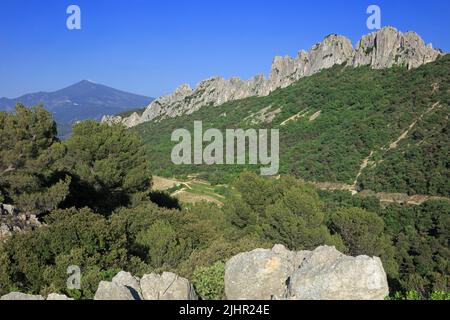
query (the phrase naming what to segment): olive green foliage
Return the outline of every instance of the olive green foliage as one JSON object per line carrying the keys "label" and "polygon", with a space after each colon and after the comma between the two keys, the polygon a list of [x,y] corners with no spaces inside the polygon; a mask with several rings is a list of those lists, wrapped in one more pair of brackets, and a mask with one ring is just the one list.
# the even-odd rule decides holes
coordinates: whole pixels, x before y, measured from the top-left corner
{"label": "olive green foliage", "polygon": [[[204,203],[180,210],[162,208],[148,201],[129,207],[123,207],[114,211],[109,217],[93,212],[90,208],[55,210],[45,217],[46,226],[33,231],[19,233],[6,240],[0,251],[0,277],[4,280],[1,291],[7,292],[8,288],[17,287],[20,291],[46,294],[51,291],[63,292],[79,298],[88,298],[93,296],[98,281],[109,278],[117,271],[123,269],[138,275],[150,272],[171,271],[194,280],[204,298],[215,299],[222,295],[220,276],[220,264],[239,252],[251,250],[260,247],[268,247],[280,242],[294,248],[309,248],[336,240],[340,244],[340,238],[331,236],[325,225],[321,202],[314,190],[293,179],[270,180],[251,174],[244,174],[236,183],[241,195],[231,200],[223,209]],[[265,209],[280,204],[287,206],[287,216],[292,218],[298,228],[293,230],[302,233],[292,238],[287,234],[288,230],[269,227],[273,210]],[[66,270],[69,265],[80,265],[83,274],[82,291],[68,291],[65,286],[67,277]],[[242,229],[235,225],[236,214],[235,207],[245,207],[258,218]],[[253,189],[254,199],[249,195],[250,189],[246,188],[244,181],[248,181]],[[272,198],[267,198],[265,186],[272,190]],[[297,192],[300,199],[290,199]]]}
{"label": "olive green foliage", "polygon": [[340,209],[333,213],[331,217],[331,224],[330,229],[335,233],[341,236],[347,248],[350,255],[355,256],[363,255],[376,256],[381,258],[385,270],[391,277],[396,275],[398,267],[394,257],[395,253],[395,249],[390,238],[385,232],[385,225],[383,219],[376,214],[359,208]]}
{"label": "olive green foliage", "polygon": [[229,205],[225,210],[230,218],[230,222],[245,233],[256,232],[262,239],[274,244],[281,243],[292,249],[300,250],[307,249],[313,249],[320,245],[327,244],[343,248],[342,242],[339,236],[332,236],[325,223],[325,213],[323,209],[323,204],[314,188],[290,177],[283,177],[277,180],[263,178],[253,173],[242,173],[235,185],[240,194],[231,200]]}
{"label": "olive green foliage", "polygon": [[108,215],[113,209],[142,199],[149,191],[151,184],[151,178],[139,137],[120,126],[110,126],[90,121],[85,121],[74,126],[71,139],[60,143],[56,137],[56,126],[50,113],[41,106],[29,109],[19,104],[14,113],[0,112],[0,198],[4,201],[15,205],[20,211],[35,214],[47,213],[56,208],[75,206],[79,208],[86,206]]}
{"label": "olive green foliage", "polygon": [[158,220],[147,229],[140,232],[137,236],[137,243],[147,250],[148,264],[153,267],[156,268],[170,267],[176,265],[177,261],[179,261],[186,249],[186,243],[177,237],[177,234],[168,221]]}
{"label": "olive green foliage", "polygon": [[[352,183],[364,159],[374,150],[373,165],[363,171],[358,184],[361,189],[442,195],[449,196],[448,147],[449,56],[412,71],[397,67],[389,70],[351,69],[338,66],[274,92],[267,97],[246,99],[228,103],[218,108],[206,107],[191,115],[142,125],[134,130],[87,121],[75,125],[71,139],[61,142],[57,140],[55,125],[50,114],[41,107],[27,109],[19,104],[14,113],[0,112],[0,202],[13,204],[22,212],[37,214],[44,225],[39,228],[17,233],[0,241],[0,295],[12,291],[44,294],[60,292],[78,299],[92,298],[100,280],[109,280],[121,269],[139,276],[151,272],[171,271],[192,280],[200,296],[205,299],[221,299],[224,294],[224,263],[231,257],[241,252],[283,244],[292,250],[310,250],[325,244],[336,246],[340,251],[353,255],[366,254],[380,257],[387,272],[393,299],[448,299],[450,279],[450,253],[448,243],[450,236],[450,202],[445,200],[429,201],[419,206],[392,205],[384,206],[374,197],[353,196],[346,192],[320,191],[293,176],[308,180]],[[269,126],[281,128],[281,178],[263,178],[252,172],[259,168],[246,166],[173,166],[170,161],[170,134],[174,128],[192,128],[193,120],[203,120],[205,128],[255,127],[251,115],[268,106],[281,110]],[[168,175],[184,175],[195,172],[217,184],[230,183],[230,188],[217,187],[213,189],[225,194],[223,207],[205,203],[183,206],[163,193],[151,193],[151,172]],[[79,265],[82,273],[81,290],[66,289],[67,266]],[[280,126],[284,120],[304,110],[310,116],[319,110],[322,114],[312,122],[307,116]],[[385,148],[416,121],[416,127],[394,148]]]}
{"label": "olive green foliage", "polygon": [[[171,150],[176,143],[170,141],[173,129],[184,128],[193,133],[193,121],[203,120],[203,131],[213,127],[222,130],[229,128],[259,128],[280,129],[280,173],[291,175],[310,181],[353,183],[364,160],[373,151],[372,160],[378,164],[365,169],[358,182],[360,188],[383,192],[407,192],[411,194],[450,195],[449,183],[448,158],[450,142],[448,119],[450,95],[450,55],[446,55],[437,61],[413,70],[402,68],[393,68],[385,70],[372,70],[368,67],[352,68],[337,66],[301,80],[286,88],[277,90],[266,97],[254,97],[226,103],[218,107],[205,107],[189,115],[142,124],[135,129],[142,136],[147,148],[147,154],[153,174],[170,176],[196,173],[214,183],[230,182],[244,170],[258,170],[253,166],[205,165],[175,165],[170,161]],[[258,112],[269,107],[266,113],[280,110],[271,123],[253,123]],[[399,141],[397,148],[389,149],[390,145],[400,137],[415,121],[416,123],[404,140]],[[311,116],[320,111],[320,117],[310,122]],[[296,120],[284,122],[295,115],[301,116]],[[428,110],[437,103],[436,108]]]}
{"label": "olive green foliage", "polygon": [[222,262],[218,262],[213,265],[209,267],[199,267],[194,270],[192,281],[195,287],[197,293],[205,300],[219,300],[224,299],[225,295],[224,277],[225,271],[225,264]]}
{"label": "olive green foliage", "polygon": [[[374,254],[381,257],[385,268],[388,272],[391,292],[415,292],[422,298],[430,298],[430,292],[449,292],[450,284],[450,254],[448,242],[450,238],[450,202],[445,200],[435,201],[429,201],[419,206],[413,206],[394,204],[382,207],[372,198],[353,196],[347,192],[328,192],[320,192],[326,206],[331,213],[329,221],[330,229],[339,232],[348,248],[364,246],[361,250],[367,254]],[[391,249],[386,238],[391,239],[394,249],[395,266],[391,263]],[[362,218],[368,222],[365,228],[359,222]],[[384,225],[384,233],[379,233],[382,221]],[[367,209],[377,214],[368,213]],[[362,209],[355,209],[351,207],[357,207]]]}
{"label": "olive green foliage", "polygon": [[420,206],[409,207],[394,205],[388,207],[380,213],[386,223],[388,234],[392,235],[396,249],[396,260],[399,265],[399,286],[404,290],[418,292],[422,297],[426,297],[429,292],[450,292],[450,251],[449,247],[450,231],[450,201],[430,201]]}
{"label": "olive green foliage", "polygon": [[59,174],[50,168],[46,154],[52,145],[57,142],[56,133],[56,126],[50,114],[42,106],[29,109],[18,103],[14,113],[0,112],[0,200],[9,203],[14,203],[21,211],[36,215],[44,213],[56,208],[68,196],[68,187],[71,181],[70,177]]}
{"label": "olive green foliage", "polygon": [[13,289],[13,283],[10,277],[9,271],[10,263],[9,258],[5,251],[4,247],[2,243],[0,243],[0,293],[3,292],[13,291],[9,289]]}
{"label": "olive green foliage", "polygon": [[[416,291],[409,291],[405,293],[397,292],[393,295],[386,298],[386,300],[413,300],[417,301],[424,300],[424,298]],[[432,292],[429,297],[428,300],[439,301],[446,301],[450,300],[450,294],[445,292]]]}
{"label": "olive green foliage", "polygon": [[66,206],[74,205],[78,207],[88,206],[99,212],[107,214],[117,207],[132,203],[134,195],[144,192],[148,192],[151,185],[151,176],[149,172],[140,140],[136,135],[128,131],[123,126],[110,126],[92,121],[85,121],[73,126],[71,138],[62,143],[60,159],[55,162],[54,166],[60,170],[68,171],[73,177],[73,182],[71,186],[71,194],[66,202]]}
{"label": "olive green foliage", "polygon": [[[19,290],[23,292],[32,292],[46,294],[56,291],[71,293],[66,291],[67,268],[71,265],[77,265],[81,268],[83,277],[82,282],[82,295],[88,297],[92,297],[104,272],[112,268],[117,272],[119,267],[125,267],[126,257],[123,238],[113,233],[104,217],[94,213],[89,209],[78,210],[70,209],[68,210],[57,210],[47,217],[46,221],[48,225],[31,232],[19,233],[8,239],[0,250],[0,257],[9,261],[7,273],[11,283]],[[5,292],[8,288],[3,287],[1,291]]]}

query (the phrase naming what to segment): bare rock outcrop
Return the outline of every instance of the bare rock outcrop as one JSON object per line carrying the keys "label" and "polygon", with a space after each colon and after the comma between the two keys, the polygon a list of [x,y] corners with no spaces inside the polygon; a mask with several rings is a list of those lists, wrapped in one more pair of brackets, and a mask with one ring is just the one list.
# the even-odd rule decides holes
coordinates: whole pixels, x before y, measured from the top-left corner
{"label": "bare rock outcrop", "polygon": [[338,251],[333,247],[320,247],[308,255],[297,270],[291,276],[287,288],[286,298],[296,300],[382,300],[389,294],[387,278],[380,260],[378,257],[371,258],[367,256],[350,257],[343,254]]}
{"label": "bare rock outcrop", "polygon": [[94,300],[136,300],[133,294],[130,289],[123,285],[115,283],[116,282],[101,281],[94,297]]}
{"label": "bare rock outcrop", "polygon": [[7,300],[11,301],[16,300],[45,300],[43,296],[37,295],[31,295],[18,292],[12,292],[10,293],[5,295],[0,298],[0,300]]}
{"label": "bare rock outcrop", "polygon": [[287,250],[283,245],[277,245],[270,249],[257,249],[250,252],[241,253],[231,258],[226,264],[225,281],[225,294],[229,300],[262,300],[281,299],[284,297],[286,289],[286,283],[291,274],[297,269],[307,252],[294,252]]}
{"label": "bare rock outcrop", "polygon": [[52,293],[48,295],[46,300],[60,301],[64,301],[75,300],[72,298],[70,298],[63,294],[60,294]]}
{"label": "bare rock outcrop", "polygon": [[102,121],[110,124],[121,123],[129,128],[148,121],[159,121],[163,119],[175,117],[185,114],[190,114],[205,106],[218,106],[226,102],[254,96],[266,96],[276,89],[286,87],[302,78],[332,67],[336,65],[345,64],[349,67],[369,66],[375,69],[382,69],[397,66],[404,66],[410,69],[434,61],[443,54],[440,50],[434,50],[431,44],[427,45],[416,33],[412,32],[403,33],[392,27],[385,27],[379,31],[366,35],[359,41],[354,49],[350,40],[345,37],[334,34],[327,36],[322,42],[315,45],[308,52],[301,50],[296,58],[287,57],[275,57],[267,81],[262,74],[247,81],[237,78],[225,79],[221,77],[214,77],[200,82],[194,90],[187,85],[183,85],[177,88],[172,94],[158,98],[149,105],[141,116],[135,113],[128,117],[105,116]]}
{"label": "bare rock outcrop", "polygon": [[424,64],[435,61],[443,53],[439,50],[434,50],[431,44],[426,45],[419,35],[413,32],[402,33],[391,27],[386,27],[377,32],[372,33],[365,36],[357,43],[356,50],[353,62],[354,67],[369,65],[375,69],[384,69],[399,65],[408,67],[409,69],[416,68]]}
{"label": "bare rock outcrop", "polygon": [[140,280],[139,278],[132,275],[128,272],[120,271],[112,280],[112,282],[127,287],[131,292],[136,300],[143,300],[142,295],[140,284]]}
{"label": "bare rock outcrop", "polygon": [[[202,107],[208,105],[216,106],[232,100],[242,99],[251,96],[261,95],[266,89],[266,84],[263,76],[258,76],[248,81],[244,81],[238,78],[232,78],[228,80],[221,77],[213,77],[209,79],[201,81],[193,91],[188,85],[183,85],[176,89],[172,95],[162,97],[157,99],[150,104],[143,113],[139,123],[160,119],[176,117],[185,114],[190,114],[198,110]],[[123,123],[126,124],[127,119],[123,119]]]}
{"label": "bare rock outcrop", "polygon": [[100,282],[99,286],[95,295],[94,300],[197,300],[198,298],[191,283],[187,279],[180,277],[174,273],[166,272],[160,275],[155,273],[145,275],[140,279],[127,272],[121,271],[113,278],[111,282],[104,281]]}
{"label": "bare rock outcrop", "polygon": [[21,213],[13,206],[8,204],[0,204],[0,240],[7,237],[11,235],[15,232],[20,232],[24,230],[31,230],[37,228],[41,226],[41,224],[36,216],[27,214]]}
{"label": "bare rock outcrop", "polygon": [[225,292],[228,300],[238,300],[256,299],[260,300],[281,299],[304,300],[375,300],[384,299],[389,293],[386,274],[379,258],[371,258],[366,256],[350,257],[339,252],[333,247],[324,246],[311,251],[292,252],[277,244],[272,250],[257,249],[253,251],[239,254],[228,261],[225,268]]}
{"label": "bare rock outcrop", "polygon": [[188,280],[170,272],[165,272],[161,275],[153,273],[143,276],[140,282],[141,289],[144,300],[197,300],[198,297],[194,290],[193,285]]}
{"label": "bare rock outcrop", "polygon": [[326,37],[323,42],[313,46],[309,52],[303,50],[299,52],[297,58],[292,58],[288,56],[284,57],[275,57],[272,66],[268,81],[269,93],[279,88],[283,88],[288,86],[304,77],[310,76],[325,69],[348,62],[353,59],[354,54],[353,47],[349,39],[335,34]]}

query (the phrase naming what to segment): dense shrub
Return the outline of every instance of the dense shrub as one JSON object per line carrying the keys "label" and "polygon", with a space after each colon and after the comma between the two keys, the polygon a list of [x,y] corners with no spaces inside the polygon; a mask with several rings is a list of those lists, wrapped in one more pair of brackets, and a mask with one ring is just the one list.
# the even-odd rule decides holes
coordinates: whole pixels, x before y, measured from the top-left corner
{"label": "dense shrub", "polygon": [[283,177],[279,180],[267,179],[260,177],[253,173],[243,173],[234,186],[239,192],[239,196],[231,198],[229,205],[224,209],[230,220],[231,224],[239,228],[241,233],[248,233],[255,232],[260,235],[261,239],[274,244],[281,243],[294,250],[312,249],[323,244],[335,245],[339,248],[343,248],[342,242],[339,235],[331,235],[325,223],[325,213],[323,209],[323,204],[314,188],[290,177]]}
{"label": "dense shrub", "polygon": [[398,270],[398,266],[394,257],[395,253],[395,249],[391,242],[390,237],[385,234],[385,225],[383,219],[376,214],[357,208],[339,209],[332,214],[330,228],[333,232],[341,236],[347,248],[349,254],[353,256],[364,255],[380,257],[384,267],[389,276],[393,277],[397,276]]}
{"label": "dense shrub", "polygon": [[213,265],[209,267],[199,267],[194,270],[192,281],[195,287],[196,291],[203,299],[208,300],[222,300],[225,296],[224,289],[225,291],[224,280],[225,266],[223,262],[218,262]]}
{"label": "dense shrub", "polygon": [[41,106],[29,109],[19,103],[13,113],[0,112],[0,200],[13,204],[23,212],[37,215],[45,213],[57,208],[60,203],[68,196],[71,179],[66,175],[57,173],[49,167],[48,154],[52,147],[57,142],[56,133],[56,125],[50,113]]}

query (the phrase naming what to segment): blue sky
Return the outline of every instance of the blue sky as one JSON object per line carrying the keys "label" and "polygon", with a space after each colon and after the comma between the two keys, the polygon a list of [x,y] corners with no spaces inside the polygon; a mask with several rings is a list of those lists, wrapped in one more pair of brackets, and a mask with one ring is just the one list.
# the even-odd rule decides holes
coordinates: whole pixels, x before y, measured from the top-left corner
{"label": "blue sky", "polygon": [[[413,30],[419,33],[425,40],[448,52],[450,48],[450,0],[411,1],[403,0],[371,1],[359,0],[323,0],[319,1],[285,0],[194,0],[188,1],[112,0],[0,0],[0,97],[5,96],[10,98],[31,92],[56,90],[81,80],[86,79],[124,90],[151,96],[166,94],[182,83],[188,83],[195,86],[198,81],[217,74],[226,77],[238,76],[245,79],[261,73],[267,74],[274,55],[295,55],[299,49],[308,49],[332,32],[348,36],[354,44],[363,34],[368,33],[366,8],[371,4],[378,4],[382,10],[382,25],[392,25],[403,31]],[[66,8],[72,4],[80,5],[82,29],[70,31],[66,27]]]}

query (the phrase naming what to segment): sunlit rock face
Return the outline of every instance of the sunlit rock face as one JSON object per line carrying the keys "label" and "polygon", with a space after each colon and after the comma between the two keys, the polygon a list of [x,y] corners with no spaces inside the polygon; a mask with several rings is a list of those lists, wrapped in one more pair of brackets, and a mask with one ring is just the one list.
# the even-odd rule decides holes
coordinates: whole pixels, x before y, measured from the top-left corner
{"label": "sunlit rock face", "polygon": [[413,32],[403,33],[392,27],[385,27],[379,31],[366,35],[359,41],[354,49],[350,40],[345,37],[334,34],[327,36],[322,42],[315,45],[308,52],[301,50],[295,58],[278,56],[274,58],[269,76],[267,81],[262,74],[247,81],[237,78],[225,79],[221,77],[214,77],[201,81],[194,90],[185,84],[177,88],[172,94],[158,98],[149,105],[141,116],[136,113],[124,118],[120,117],[105,116],[102,121],[110,124],[121,123],[128,127],[132,127],[145,122],[161,120],[195,112],[205,106],[218,106],[226,102],[254,96],[265,96],[277,89],[286,87],[304,77],[310,76],[325,69],[344,64],[350,67],[369,66],[375,69],[382,69],[397,66],[404,66],[410,69],[435,61],[439,56],[443,55],[442,51],[434,49],[431,44],[426,45],[419,35]]}

